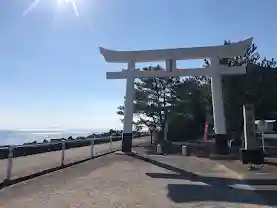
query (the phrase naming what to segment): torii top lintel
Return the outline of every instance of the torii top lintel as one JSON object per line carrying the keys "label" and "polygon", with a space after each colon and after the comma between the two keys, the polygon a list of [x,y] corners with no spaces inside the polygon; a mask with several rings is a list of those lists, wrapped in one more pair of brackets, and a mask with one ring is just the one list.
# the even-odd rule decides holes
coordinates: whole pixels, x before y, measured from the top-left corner
{"label": "torii top lintel", "polygon": [[238,56],[243,56],[246,52],[249,46],[252,44],[253,38],[250,38],[243,41],[234,43],[227,45],[213,46],[199,47],[187,48],[165,49],[150,50],[134,51],[118,51],[110,50],[100,47],[100,52],[104,57],[107,62],[118,63],[127,63],[131,61],[140,62],[148,62],[166,60],[179,60],[200,59],[216,57],[225,58],[230,58]]}

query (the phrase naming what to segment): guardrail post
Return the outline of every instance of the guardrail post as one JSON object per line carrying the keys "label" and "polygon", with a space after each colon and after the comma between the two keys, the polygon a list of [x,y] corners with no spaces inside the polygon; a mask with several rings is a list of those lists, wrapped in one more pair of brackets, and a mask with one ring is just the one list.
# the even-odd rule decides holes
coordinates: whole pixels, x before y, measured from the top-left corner
{"label": "guardrail post", "polygon": [[91,158],[94,158],[95,154],[95,150],[94,145],[95,141],[94,143],[95,139],[96,138],[92,138],[91,141]]}
{"label": "guardrail post", "polygon": [[114,136],[110,135],[110,151],[112,151],[112,145],[113,137]]}
{"label": "guardrail post", "polygon": [[7,167],[6,178],[7,180],[11,180],[12,172],[13,155],[14,146],[13,148],[13,146],[9,146],[9,150],[7,163]]}
{"label": "guardrail post", "polygon": [[65,141],[62,141],[62,146],[61,159],[61,166],[65,165],[64,164],[65,152],[65,143],[66,145]]}

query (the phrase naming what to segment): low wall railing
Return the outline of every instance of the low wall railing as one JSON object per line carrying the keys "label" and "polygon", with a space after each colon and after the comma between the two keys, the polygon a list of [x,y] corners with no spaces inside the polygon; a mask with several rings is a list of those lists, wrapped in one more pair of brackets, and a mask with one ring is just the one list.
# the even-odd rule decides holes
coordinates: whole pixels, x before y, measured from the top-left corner
{"label": "low wall railing", "polygon": [[[65,151],[68,149],[73,149],[81,147],[86,147],[90,146],[90,156],[86,159],[91,159],[97,156],[95,148],[95,144],[100,144],[109,143],[109,146],[107,146],[108,152],[103,153],[103,154],[107,154],[109,152],[115,151],[119,150],[119,148],[117,149],[113,147],[113,142],[121,140],[123,138],[120,136],[108,136],[110,137],[102,138],[93,138],[77,140],[65,140],[46,143],[35,144],[17,145],[12,145],[5,147],[1,148],[2,151],[7,149],[7,154],[2,154],[2,158],[0,158],[1,159],[5,159],[7,160],[6,171],[6,176],[4,180],[4,181],[8,181],[12,180],[13,160],[17,157],[25,156],[43,153],[50,153],[56,151],[61,151],[60,158],[60,166],[64,166],[65,164]],[[45,151],[39,150],[41,151],[35,151],[27,152],[28,148],[39,148],[37,147],[42,147]],[[55,146],[54,150],[48,151],[47,147],[49,147],[50,146]],[[142,136],[138,136],[134,137],[134,139],[145,136],[147,135],[140,135]],[[19,151],[20,148],[24,149],[26,151]],[[1,180],[0,183],[1,185]]]}
{"label": "low wall railing", "polygon": [[[80,147],[88,146],[91,144],[91,140],[93,139],[95,142],[95,144],[99,144],[106,143],[110,141],[110,137],[106,137],[98,138],[94,137],[96,138],[89,138],[76,140],[75,139],[71,140],[65,140],[67,139],[57,141],[53,141],[46,143],[30,144],[18,145],[10,145],[3,147],[0,148],[0,159],[4,159],[8,158],[9,152],[10,147],[12,146],[14,154],[13,155],[14,157],[18,157],[30,155],[43,153],[47,152],[58,151],[62,150],[62,144],[65,143],[65,148],[68,149]],[[121,140],[121,136],[113,136],[113,141],[116,141]]]}

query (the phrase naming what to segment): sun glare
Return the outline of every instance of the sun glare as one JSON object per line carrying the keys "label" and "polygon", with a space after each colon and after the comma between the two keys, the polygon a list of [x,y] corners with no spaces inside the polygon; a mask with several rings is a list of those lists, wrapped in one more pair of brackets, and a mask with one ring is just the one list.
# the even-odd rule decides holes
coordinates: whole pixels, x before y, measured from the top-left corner
{"label": "sun glare", "polygon": [[76,16],[80,16],[79,15],[78,9],[76,4],[76,0],[57,0],[58,7],[59,6],[63,6],[67,4],[71,4],[72,7],[74,11]]}
{"label": "sun glare", "polygon": [[25,11],[24,10],[23,16],[26,16],[36,5],[37,7],[37,4],[41,1],[39,0],[34,0]]}
{"label": "sun glare", "polygon": [[[79,13],[76,2],[76,0],[56,0],[58,6],[61,7],[62,7],[69,4],[70,5],[71,5],[73,10],[74,10],[75,15],[78,17],[80,16]],[[25,16],[35,8],[42,0],[34,0],[28,7],[25,11],[24,10],[23,16]]]}

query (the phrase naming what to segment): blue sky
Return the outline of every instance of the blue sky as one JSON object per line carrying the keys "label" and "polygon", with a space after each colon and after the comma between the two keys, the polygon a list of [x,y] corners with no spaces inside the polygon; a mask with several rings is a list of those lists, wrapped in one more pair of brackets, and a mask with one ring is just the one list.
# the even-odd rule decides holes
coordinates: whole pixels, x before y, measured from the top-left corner
{"label": "blue sky", "polygon": [[187,47],[206,45],[221,44],[226,40],[237,41],[252,37],[259,48],[260,53],[269,57],[276,57],[277,17],[277,1],[273,0],[262,1],[254,0],[235,0],[231,1],[219,0],[141,0],[136,1],[126,0],[76,0],[77,5],[80,16],[76,16],[70,4],[64,4],[58,7],[57,0],[42,0],[26,16],[22,15],[32,0],[0,0],[0,129],[10,128],[47,128],[51,127],[66,128],[83,128],[96,129],[121,128],[121,124],[115,112],[118,105],[123,103],[125,80],[105,80],[105,72],[119,70],[125,66],[117,64],[107,64],[99,53],[98,46],[119,50],[132,50],[162,48]]}

